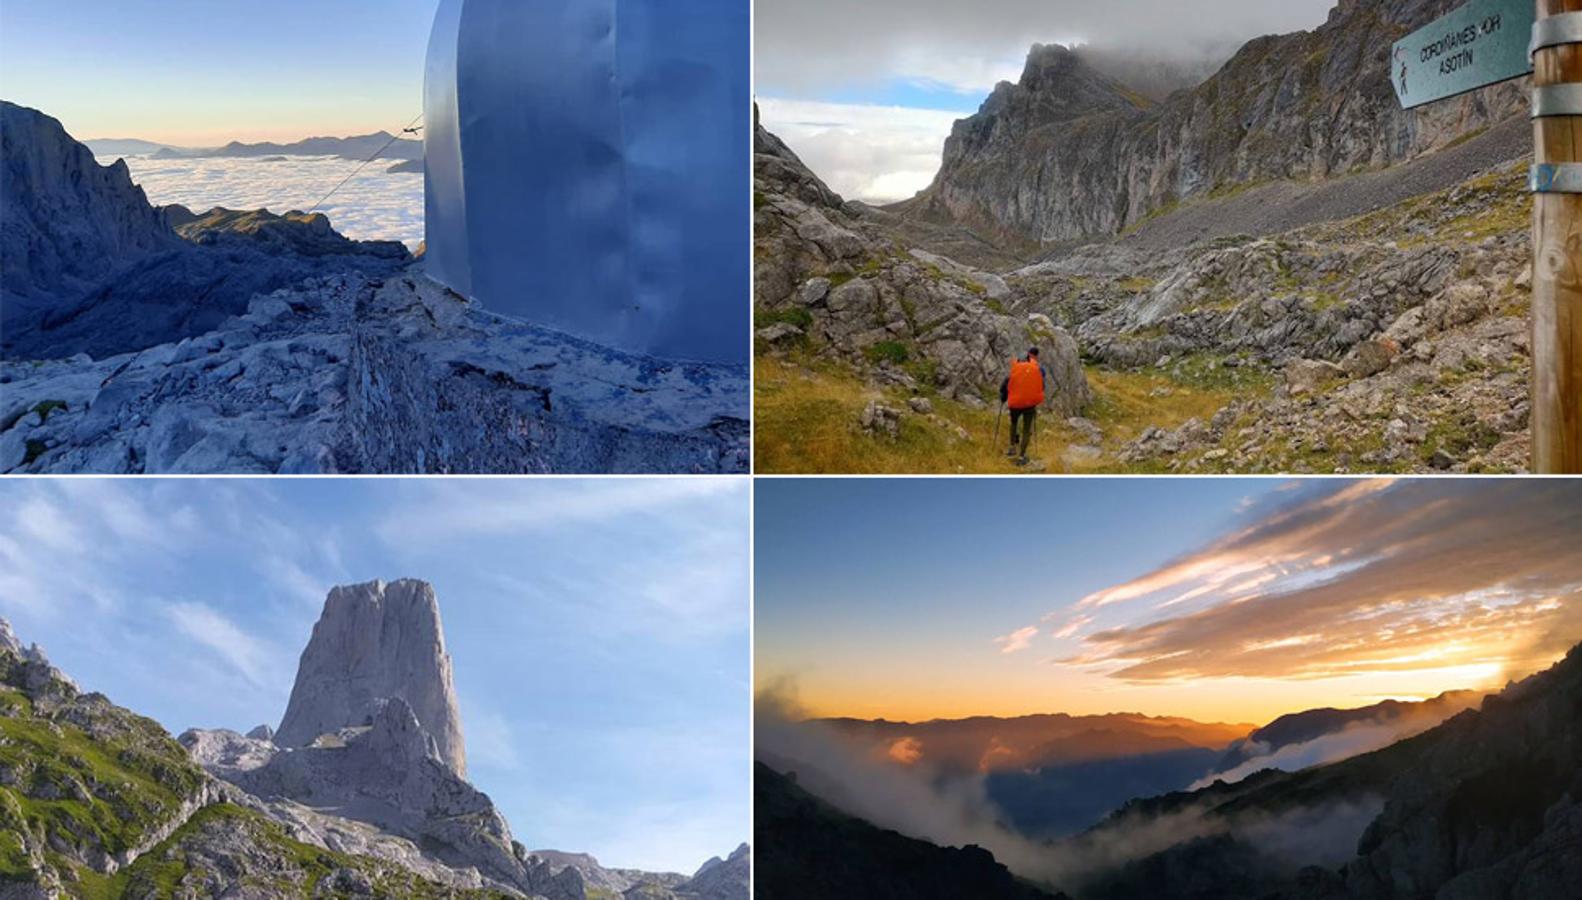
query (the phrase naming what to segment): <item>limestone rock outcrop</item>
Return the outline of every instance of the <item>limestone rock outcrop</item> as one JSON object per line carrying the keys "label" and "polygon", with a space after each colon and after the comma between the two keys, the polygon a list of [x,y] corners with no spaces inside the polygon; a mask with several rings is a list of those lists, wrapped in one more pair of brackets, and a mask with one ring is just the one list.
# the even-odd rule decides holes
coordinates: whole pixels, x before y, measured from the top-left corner
{"label": "limestone rock outcrop", "polygon": [[367,724],[320,734],[307,747],[283,747],[271,753],[245,738],[247,752],[239,755],[253,765],[237,765],[236,739],[216,740],[212,733],[188,732],[183,741],[206,768],[261,800],[285,799],[342,818],[368,823],[383,832],[407,839],[452,869],[476,868],[488,881],[515,886],[525,884],[526,868],[514,851],[509,826],[489,798],[462,778],[441,754],[437,741],[402,697],[375,702]]}
{"label": "limestone rock outcrop", "polygon": [[246,312],[199,336],[104,359],[0,360],[0,472],[123,473],[343,473],[742,472],[748,465],[748,373],[740,368],[697,365],[653,366],[653,361],[570,340],[556,332],[494,318],[418,275],[380,280],[353,273],[320,279],[252,299]]}
{"label": "limestone rock outcrop", "polygon": [[0,216],[0,291],[9,320],[16,313],[45,306],[61,295],[84,290],[103,277],[105,269],[153,253],[175,249],[181,242],[132,179],[124,160],[107,167],[99,166],[88,148],[71,139],[58,120],[10,102],[0,101]]}
{"label": "limestone rock outcrop", "polygon": [[702,865],[691,879],[677,889],[678,893],[701,900],[736,900],[749,896],[751,881],[751,852],[748,844],[742,843],[725,860],[715,856]]}
{"label": "limestone rock outcrop", "polygon": [[[326,734],[383,723],[371,733],[381,751],[410,750],[413,744],[396,738],[405,724],[398,710],[406,707],[435,746],[436,755],[458,776],[466,777],[464,741],[436,597],[431,584],[406,578],[388,584],[378,581],[333,588],[302,656],[289,703],[273,741],[281,747],[307,747]],[[398,699],[404,706],[391,706]]]}

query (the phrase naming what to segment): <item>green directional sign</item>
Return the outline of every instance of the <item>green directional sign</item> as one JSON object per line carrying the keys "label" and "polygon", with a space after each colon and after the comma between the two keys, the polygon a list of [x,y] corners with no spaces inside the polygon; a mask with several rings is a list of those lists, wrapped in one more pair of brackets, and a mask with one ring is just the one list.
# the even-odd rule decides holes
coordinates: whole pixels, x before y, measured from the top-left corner
{"label": "green directional sign", "polygon": [[1534,0],[1475,0],[1397,42],[1392,49],[1391,78],[1402,107],[1411,108],[1526,75],[1532,71],[1529,49],[1536,12]]}

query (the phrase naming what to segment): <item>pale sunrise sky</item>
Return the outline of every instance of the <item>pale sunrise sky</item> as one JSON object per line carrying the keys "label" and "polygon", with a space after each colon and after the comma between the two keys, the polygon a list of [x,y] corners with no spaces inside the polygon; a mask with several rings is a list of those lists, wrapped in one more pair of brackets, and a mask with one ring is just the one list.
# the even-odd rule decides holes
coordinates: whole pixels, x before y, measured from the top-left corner
{"label": "pale sunrise sky", "polygon": [[428,39],[438,0],[278,0],[268,3],[216,3],[211,0],[76,0],[72,3],[14,2],[0,4],[0,97],[55,116],[76,139],[136,138],[180,146],[216,146],[232,140],[288,142],[311,136],[343,136],[400,128],[421,112],[423,71]]}

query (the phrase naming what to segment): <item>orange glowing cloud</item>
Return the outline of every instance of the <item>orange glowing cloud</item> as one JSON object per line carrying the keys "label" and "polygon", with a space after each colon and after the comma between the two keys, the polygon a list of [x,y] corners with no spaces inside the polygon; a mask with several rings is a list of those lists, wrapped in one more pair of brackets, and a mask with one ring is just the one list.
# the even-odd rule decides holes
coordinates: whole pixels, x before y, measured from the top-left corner
{"label": "orange glowing cloud", "polygon": [[1235,533],[1131,581],[1088,595],[1078,606],[1087,609],[1165,595],[1153,610],[1197,602],[1177,616],[1087,633],[1082,653],[1064,662],[1091,667],[1129,682],[1157,682],[1209,677],[1314,678],[1447,667],[1498,673],[1508,666],[1542,665],[1582,637],[1582,483],[1561,481],[1368,481],[1285,505]]}

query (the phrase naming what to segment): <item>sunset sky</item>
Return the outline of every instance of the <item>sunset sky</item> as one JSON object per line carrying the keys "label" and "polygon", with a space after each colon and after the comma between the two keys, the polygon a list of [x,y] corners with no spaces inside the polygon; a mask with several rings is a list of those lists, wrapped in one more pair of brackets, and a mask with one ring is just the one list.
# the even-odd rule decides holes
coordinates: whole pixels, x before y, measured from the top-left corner
{"label": "sunset sky", "polygon": [[1582,635],[1582,483],[1536,481],[1177,479],[1050,481],[1046,480],[769,480],[756,486],[756,687],[791,690],[808,714],[915,720],[939,717],[1128,711],[1260,724],[1283,713],[1320,706],[1361,706],[1389,697],[1420,698],[1460,688],[1491,688],[1550,663]]}
{"label": "sunset sky", "polygon": [[0,97],[54,115],[77,139],[138,138],[182,146],[214,146],[230,141],[290,141],[316,135],[339,136],[400,128],[421,112],[423,71],[428,38],[438,0],[382,0],[377,4],[348,0],[278,0],[268,3],[216,3],[211,0],[76,0],[72,3],[16,2],[0,4]]}

